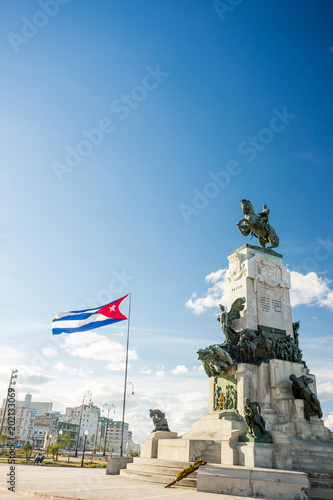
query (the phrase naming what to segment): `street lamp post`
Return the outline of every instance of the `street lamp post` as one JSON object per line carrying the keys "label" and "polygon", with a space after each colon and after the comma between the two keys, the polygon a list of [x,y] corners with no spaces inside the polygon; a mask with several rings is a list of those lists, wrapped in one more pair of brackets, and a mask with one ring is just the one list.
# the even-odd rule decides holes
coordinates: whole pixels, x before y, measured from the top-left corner
{"label": "street lamp post", "polygon": [[103,405],[103,408],[107,409],[108,413],[107,421],[106,422],[105,433],[104,446],[104,450],[103,455],[105,458],[106,451],[107,433],[108,427],[108,423],[110,410],[113,410],[114,414],[116,408],[114,404],[107,404],[107,403]]}
{"label": "street lamp post", "polygon": [[89,433],[88,429],[87,428],[84,432],[85,437],[84,440],[83,452],[82,456],[81,467],[83,467],[85,451],[85,449],[87,437]]}
{"label": "street lamp post", "polygon": [[[63,431],[61,428],[58,433],[58,434],[60,437],[59,442],[59,446],[60,444],[58,452],[60,451],[61,445],[61,440],[63,432]],[[56,444],[58,443],[58,439],[57,437]]]}
{"label": "street lamp post", "polygon": [[134,395],[134,385],[132,382],[128,382],[125,384],[124,399],[123,411],[122,428],[121,434],[120,453],[120,457],[124,456],[123,455],[123,446],[124,428],[124,423],[125,411],[125,407],[126,391],[129,385],[132,386],[132,395]]}
{"label": "street lamp post", "polygon": [[14,370],[12,370],[11,376],[8,388],[7,395],[6,399],[5,406],[2,418],[0,430],[0,435],[2,432],[5,419],[5,416],[7,408],[9,394],[11,386],[16,384],[16,381],[12,379],[18,378],[17,377],[18,370],[16,369]]}
{"label": "street lamp post", "polygon": [[75,456],[76,458],[77,456],[79,441],[80,433],[82,417],[84,403],[84,399],[87,397],[91,398],[92,394],[91,391],[88,390],[84,392],[81,409],[80,416],[78,434],[76,443]]}
{"label": "street lamp post", "polygon": [[98,417],[97,424],[96,437],[95,435],[94,446],[94,452],[92,453],[96,454],[97,448],[98,435],[99,429],[99,415]]}
{"label": "street lamp post", "polygon": [[127,390],[128,386],[132,386],[132,395],[134,395],[134,384],[131,382],[127,382],[126,387]]}

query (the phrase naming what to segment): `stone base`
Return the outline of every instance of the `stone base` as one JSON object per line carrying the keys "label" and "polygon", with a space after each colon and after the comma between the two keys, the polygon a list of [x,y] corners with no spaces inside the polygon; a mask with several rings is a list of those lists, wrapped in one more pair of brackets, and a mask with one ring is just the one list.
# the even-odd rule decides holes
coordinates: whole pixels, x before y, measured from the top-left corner
{"label": "stone base", "polygon": [[158,458],[163,460],[180,461],[185,461],[192,462],[201,457],[207,448],[216,443],[220,443],[225,433],[229,433],[234,430],[240,430],[246,434],[246,425],[242,420],[238,413],[232,412],[211,412],[206,414],[198,421],[192,424],[192,431],[177,439],[164,439],[159,442],[158,453]]}
{"label": "stone base", "polygon": [[272,438],[269,433],[266,433],[265,435],[259,438],[251,435],[247,434],[244,436],[240,436],[238,440],[240,442],[247,443],[245,442],[252,443],[267,443],[271,444],[273,442]]}
{"label": "stone base", "polygon": [[274,448],[272,444],[250,442],[248,443],[239,443],[238,448],[238,455],[240,459],[238,465],[242,466],[251,467],[273,468],[273,456]]}
{"label": "stone base", "polygon": [[311,499],[311,494],[309,482],[307,475],[301,472],[282,471],[278,471],[270,469],[264,469],[241,467],[229,467],[214,465],[207,465],[199,468],[197,476],[197,490],[210,493],[240,496],[255,498],[265,498],[269,499],[276,498],[287,500],[307,500]]}
{"label": "stone base", "polygon": [[285,424],[278,424],[274,426],[276,430],[279,430],[286,433],[291,436],[296,436],[303,439],[312,439],[326,441],[330,440],[330,430],[324,426],[324,422],[316,416],[311,418],[308,422],[304,417],[304,400],[294,399],[291,410],[291,421]]}
{"label": "stone base", "polygon": [[256,467],[273,468],[287,470],[292,470],[291,444],[286,435],[279,432],[271,432],[273,443],[242,442],[242,439],[246,438],[246,431],[233,431],[225,434],[221,444],[221,464],[230,466],[232,465],[239,466]]}
{"label": "stone base", "polygon": [[304,439],[322,440],[326,441],[330,439],[330,432],[324,425],[323,421],[316,416],[307,421],[304,417],[304,401],[294,398],[289,377],[292,373],[299,377],[305,374],[315,380],[309,387],[317,395],[315,376],[309,373],[308,369],[301,363],[273,359],[257,366],[246,363],[239,363],[236,370],[238,403],[238,410],[240,415],[244,416],[244,404],[245,398],[258,402],[261,407],[261,413],[266,423],[266,431],[277,431]]}
{"label": "stone base", "polygon": [[[190,432],[178,438],[176,433],[166,432],[151,433],[150,437],[142,446],[141,457],[156,458],[162,460],[184,462],[192,462],[199,458],[204,458],[207,462],[232,466],[265,467],[289,471],[293,469],[294,444],[289,440],[294,437],[308,440],[308,450],[318,445],[318,441],[327,442],[330,438],[330,431],[326,429],[322,420],[312,416],[309,422],[304,419],[304,401],[294,399],[289,378],[292,372],[298,377],[304,374],[309,375],[309,371],[303,364],[274,359],[257,366],[241,362],[233,369],[237,382],[237,410],[211,411],[194,423]],[[249,432],[244,421],[244,401],[247,397],[252,401],[257,401],[261,407],[261,412],[266,424],[266,429],[272,437],[273,443],[242,442],[242,437]],[[213,378],[209,380],[210,388],[210,407],[213,407]],[[312,374],[314,380],[311,389],[316,394],[315,378]]]}
{"label": "stone base", "polygon": [[157,431],[151,433],[147,441],[141,445],[141,457],[152,458],[158,458],[158,448],[159,440],[169,439],[173,439],[177,438],[178,434],[174,432],[168,431]]}
{"label": "stone base", "polygon": [[114,457],[116,458],[111,458],[108,462],[106,468],[106,474],[109,475],[115,475],[119,474],[121,469],[126,469],[128,463],[132,463],[133,461],[133,457]]}

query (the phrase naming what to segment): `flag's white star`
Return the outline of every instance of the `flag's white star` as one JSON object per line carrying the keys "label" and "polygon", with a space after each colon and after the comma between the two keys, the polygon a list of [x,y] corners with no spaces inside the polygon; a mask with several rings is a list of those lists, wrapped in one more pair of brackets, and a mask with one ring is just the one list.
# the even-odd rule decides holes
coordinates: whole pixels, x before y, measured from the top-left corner
{"label": "flag's white star", "polygon": [[115,311],[116,307],[117,306],[113,305],[108,309],[110,309],[110,313],[111,312]]}

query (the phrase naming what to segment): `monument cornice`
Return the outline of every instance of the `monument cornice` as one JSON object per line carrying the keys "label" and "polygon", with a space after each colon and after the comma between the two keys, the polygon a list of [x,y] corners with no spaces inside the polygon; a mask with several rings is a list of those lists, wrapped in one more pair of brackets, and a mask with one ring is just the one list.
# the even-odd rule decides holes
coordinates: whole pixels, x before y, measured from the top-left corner
{"label": "monument cornice", "polygon": [[283,255],[276,252],[275,251],[268,248],[264,248],[248,244],[245,244],[240,247],[234,250],[233,250],[232,254],[235,254],[247,248],[255,250],[256,252],[264,254],[269,255],[280,258],[283,258]]}

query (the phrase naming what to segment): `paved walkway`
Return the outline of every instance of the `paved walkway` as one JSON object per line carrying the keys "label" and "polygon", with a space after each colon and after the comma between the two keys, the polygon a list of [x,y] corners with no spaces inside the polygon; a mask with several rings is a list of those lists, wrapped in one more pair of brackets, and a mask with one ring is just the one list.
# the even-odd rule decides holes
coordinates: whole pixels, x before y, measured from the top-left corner
{"label": "paved walkway", "polygon": [[118,475],[114,476],[106,475],[105,469],[86,469],[29,465],[16,464],[16,493],[8,492],[6,483],[10,465],[0,463],[0,500],[22,499],[22,494],[26,497],[42,498],[50,500],[111,500],[148,500],[152,499],[181,500],[250,500],[245,497],[204,493],[191,489],[178,487],[165,489],[163,485],[124,478]]}

